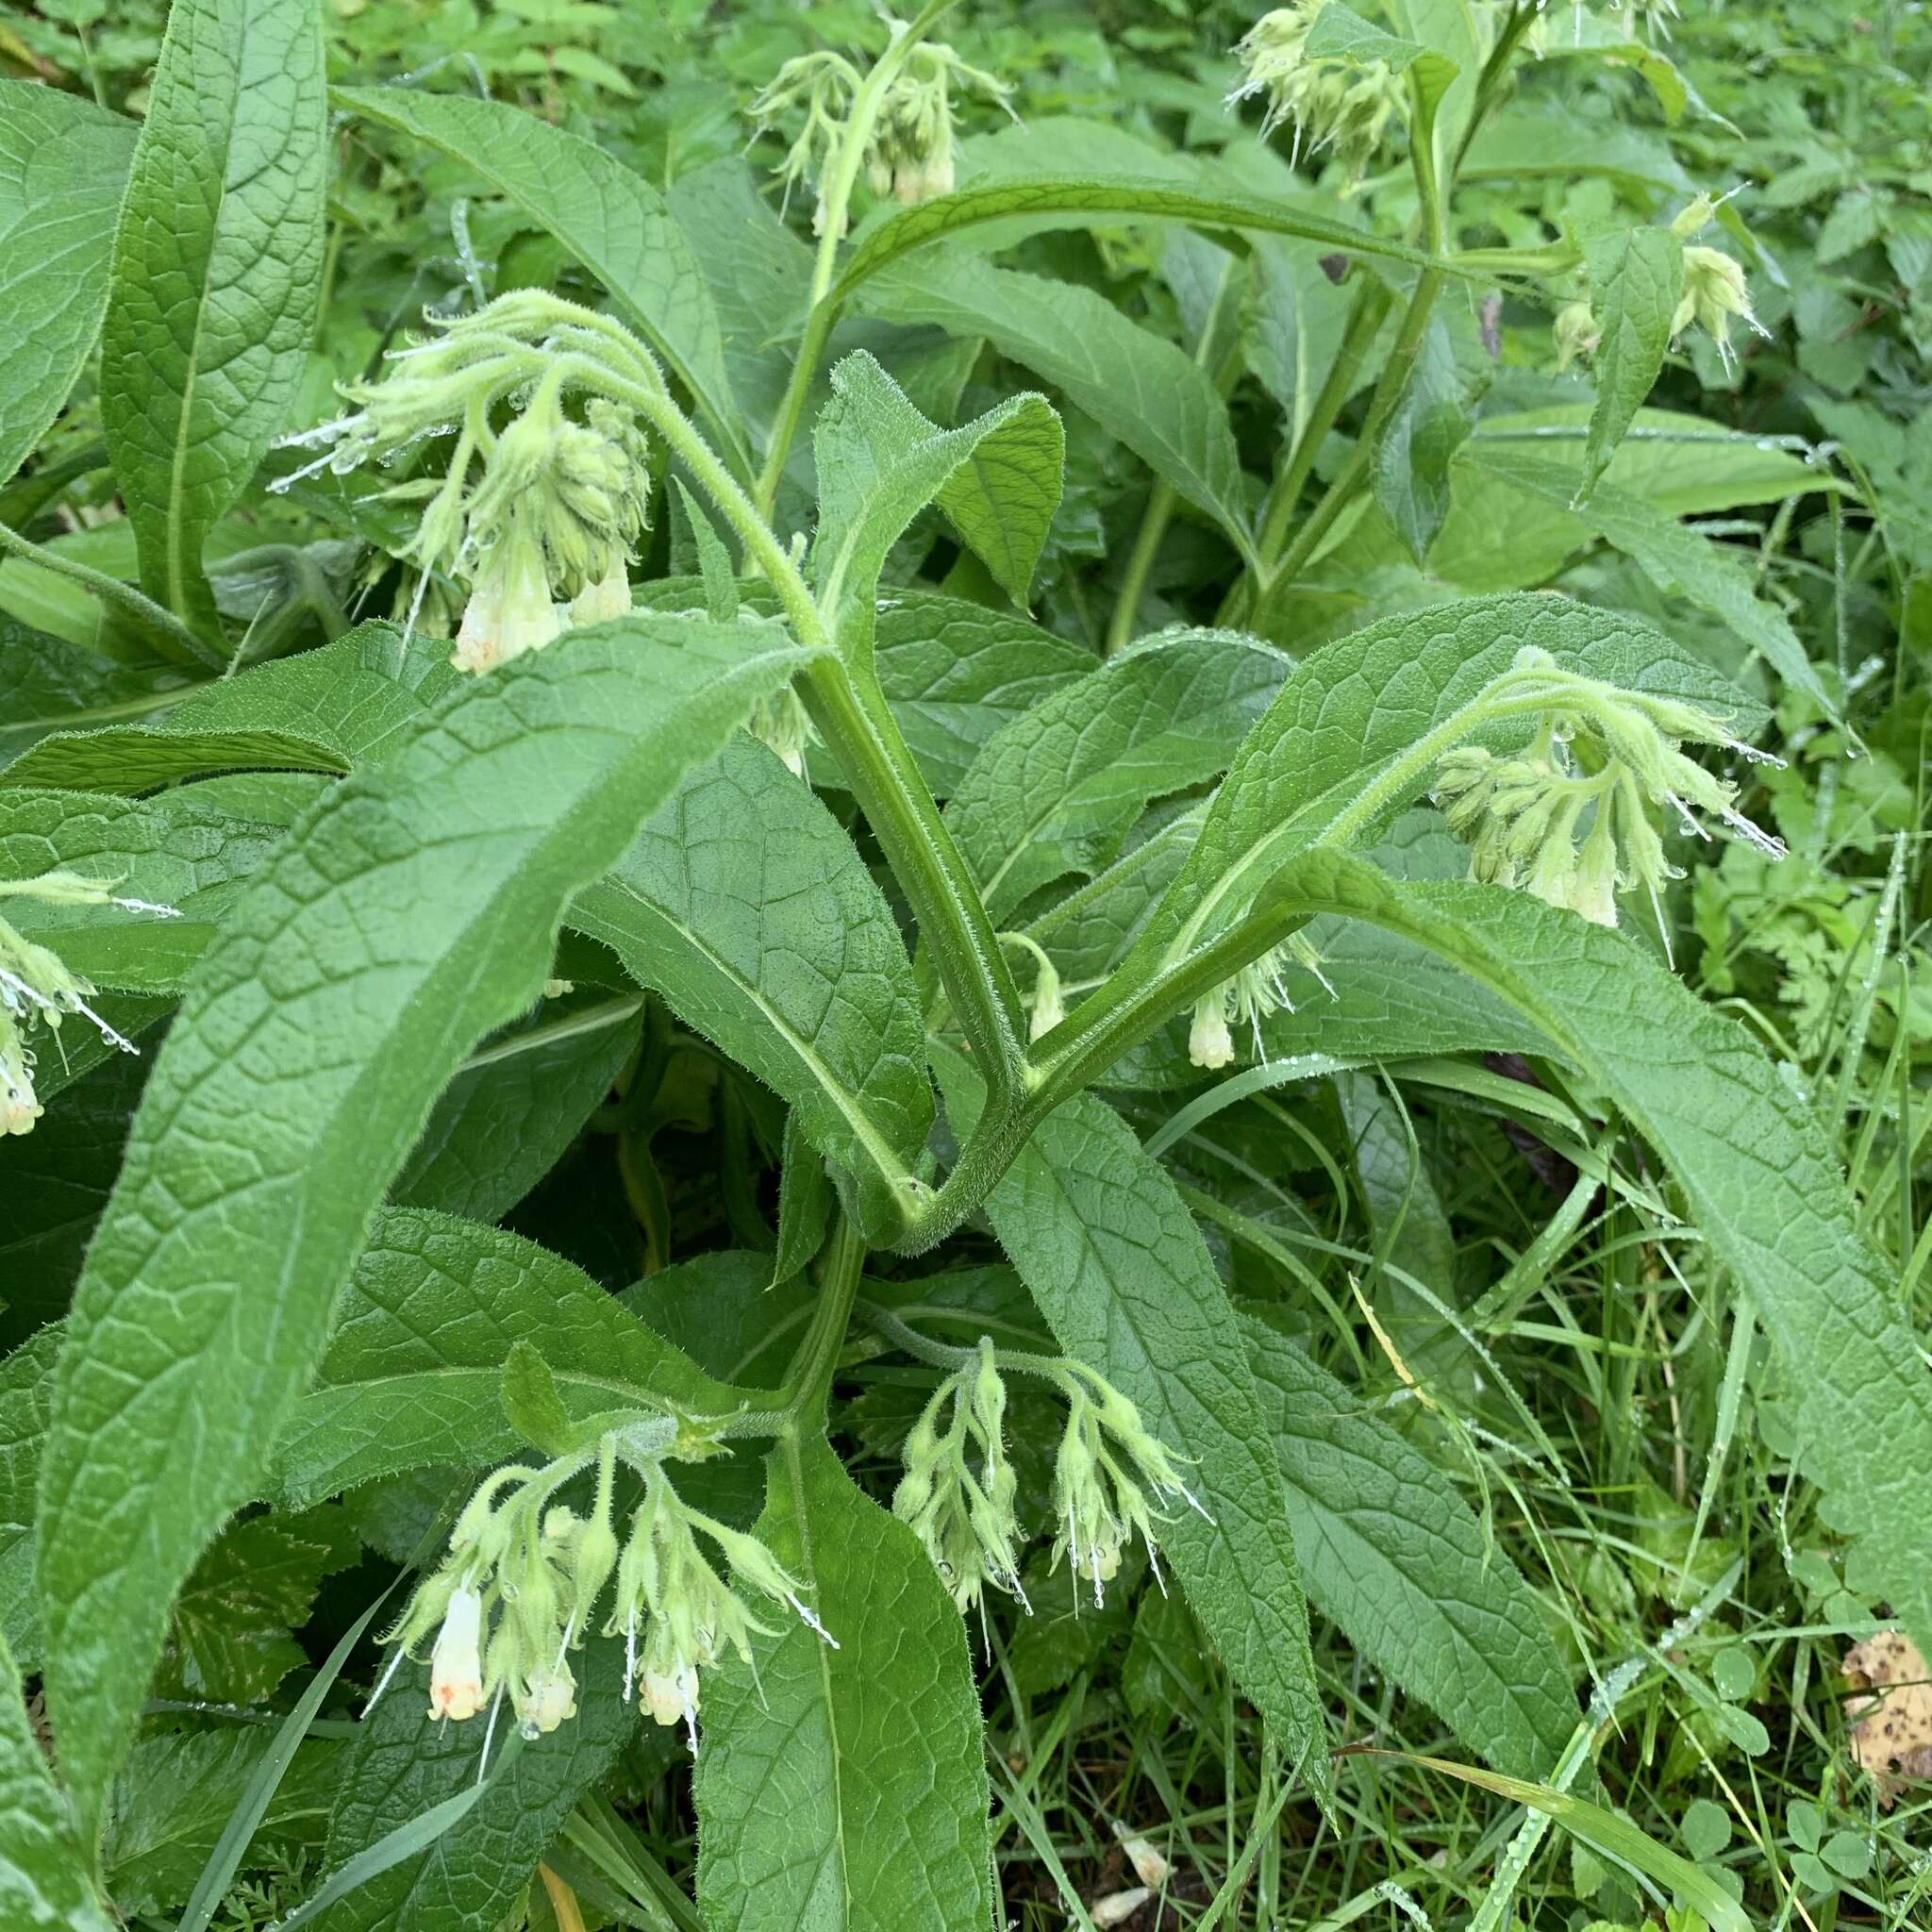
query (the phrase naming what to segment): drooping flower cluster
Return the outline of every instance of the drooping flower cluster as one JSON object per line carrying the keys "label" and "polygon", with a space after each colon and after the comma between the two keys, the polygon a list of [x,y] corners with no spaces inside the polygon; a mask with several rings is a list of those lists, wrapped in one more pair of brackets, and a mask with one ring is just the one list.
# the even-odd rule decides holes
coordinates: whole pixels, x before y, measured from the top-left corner
{"label": "drooping flower cluster", "polygon": [[[1012,90],[997,77],[966,62],[947,44],[923,41],[888,81],[871,125],[862,130],[863,145],[858,161],[874,194],[908,204],[953,192],[957,151],[952,92],[956,85],[1004,106]],[[826,50],[790,59],[754,101],[752,110],[760,130],[786,123],[802,108],[804,124],[776,171],[788,192],[802,181],[818,189],[813,232],[823,235],[833,221],[843,234],[846,210],[833,208],[827,186],[839,173],[854,125],[853,110],[865,77],[841,55]],[[905,24],[892,22],[895,42]]]}
{"label": "drooping flower cluster", "polygon": [[1729,321],[1735,316],[1761,335],[1767,333],[1757,321],[1750,300],[1743,268],[1737,260],[1716,249],[1691,242],[1689,238],[1701,233],[1714,216],[1716,205],[1708,195],[1700,194],[1674,220],[1671,229],[1687,242],[1683,251],[1683,290],[1671,325],[1674,338],[1694,323],[1709,335],[1727,369],[1730,363]]}
{"label": "drooping flower cluster", "polygon": [[1306,44],[1325,6],[1325,0],[1297,0],[1262,16],[1234,49],[1245,72],[1242,81],[1227,97],[1230,106],[1261,94],[1268,102],[1262,130],[1264,137],[1285,123],[1294,127],[1294,154],[1334,152],[1349,183],[1359,181],[1407,108],[1403,80],[1384,61],[1360,59],[1334,53],[1310,55]]}
{"label": "drooping flower cluster", "polygon": [[1236,1054],[1236,1027],[1247,1030],[1257,1058],[1262,1056],[1261,1022],[1276,1010],[1293,1011],[1293,1004],[1281,979],[1284,967],[1291,961],[1310,972],[1333,998],[1334,991],[1324,971],[1321,957],[1305,935],[1297,932],[1203,994],[1193,1008],[1189,1039],[1190,1062],[1198,1067],[1214,1070],[1231,1063]]}
{"label": "drooping flower cluster", "polygon": [[1636,692],[1557,668],[1546,653],[1526,646],[1511,673],[1544,691],[1541,721],[1531,742],[1520,752],[1497,755],[1479,745],[1457,746],[1439,759],[1433,790],[1453,832],[1472,845],[1473,877],[1523,890],[1605,925],[1617,924],[1617,891],[1641,885],[1656,903],[1661,882],[1682,874],[1668,863],[1649,808],[1669,808],[1688,832],[1707,837],[1697,814],[1711,816],[1769,858],[1782,858],[1784,846],[1736,809],[1737,787],[1707,773],[1678,748],[1684,742],[1719,745],[1755,760],[1771,761],[1732,737],[1722,721],[1684,702]]}
{"label": "drooping flower cluster", "polygon": [[[0,918],[0,1137],[27,1134],[45,1111],[33,1086],[36,1056],[32,1042],[37,1034],[56,1035],[65,1017],[77,1012],[87,1018],[109,1044],[131,1055],[139,1050],[89,1004],[97,990],[90,981],[73,973],[53,949],[27,940],[5,918]],[[28,879],[0,880],[0,899],[29,898],[50,905],[111,905],[123,909],[164,918],[177,916],[175,908],[114,893],[117,882],[56,869]]]}
{"label": "drooping flower cluster", "polygon": [[[480,1486],[458,1521],[443,1566],[424,1583],[387,1640],[398,1646],[377,1695],[403,1658],[433,1630],[429,1714],[462,1722],[508,1696],[525,1738],[536,1738],[575,1715],[576,1681],[568,1659],[593,1624],[607,1585],[616,1576],[603,1634],[625,1638],[625,1699],[637,1690],[641,1707],[661,1724],[686,1724],[695,1751],[702,1673],[729,1648],[749,1663],[751,1635],[767,1633],[700,1549],[700,1532],[720,1551],[740,1582],[790,1607],[826,1641],[833,1641],[797,1595],[798,1587],[762,1542],[685,1505],[663,1466],[675,1425],[646,1424],[604,1434],[594,1447],[534,1468],[515,1464],[496,1471]],[[620,1551],[611,1505],[616,1468],[621,1459],[642,1473],[645,1490]],[[594,1459],[597,1473],[592,1511],[583,1518],[553,1497]]]}
{"label": "drooping flower cluster", "polygon": [[[982,1604],[986,1585],[1007,1591],[1030,1609],[1020,1578],[1020,1550],[1025,1537],[1016,1516],[1017,1480],[1002,1439],[1007,1398],[1000,1354],[985,1337],[971,1359],[942,1379],[905,1443],[905,1474],[893,1497],[893,1511],[916,1531],[962,1612]],[[1173,1456],[1146,1428],[1135,1405],[1094,1371],[1069,1358],[1008,1356],[1004,1364],[1047,1377],[1067,1400],[1070,1413],[1056,1461],[1054,1493],[1058,1530],[1052,1557],[1070,1558],[1076,1599],[1083,1574],[1099,1603],[1135,1533],[1141,1535],[1158,1575],[1155,1523],[1163,1504],[1177,1498],[1201,1510],[1178,1475]]]}
{"label": "drooping flower cluster", "polygon": [[600,391],[600,375],[651,390],[662,385],[649,356],[619,324],[543,291],[526,289],[498,298],[481,310],[441,325],[438,337],[398,352],[383,380],[340,386],[354,412],[285,440],[285,446],[319,447],[323,454],[273,487],[284,489],[324,468],[343,475],[371,461],[386,465],[425,440],[455,437],[440,485],[404,484],[398,495],[434,488],[405,555],[422,570],[418,600],[436,573],[458,578],[469,591],[453,662],[476,674],[549,642],[566,627],[625,613],[631,606],[627,569],[649,518],[650,447],[634,409]]}

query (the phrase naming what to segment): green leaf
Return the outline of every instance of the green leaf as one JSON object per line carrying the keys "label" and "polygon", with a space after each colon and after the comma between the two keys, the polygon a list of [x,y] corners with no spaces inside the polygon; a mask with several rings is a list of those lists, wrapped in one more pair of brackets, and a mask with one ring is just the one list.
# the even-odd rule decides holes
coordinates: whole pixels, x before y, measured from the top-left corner
{"label": "green leaf", "polygon": [[543,226],[605,286],[625,320],[667,363],[742,471],[749,467],[726,368],[719,314],[694,248],[657,191],[639,175],[591,142],[507,103],[388,87],[332,90],[337,106],[429,144],[461,163]]}
{"label": "green leaf", "polygon": [[[1123,1122],[1096,1097],[1085,1093],[1049,1114],[988,1198],[987,1212],[1007,1253],[1064,1351],[1099,1371],[1137,1405],[1150,1431],[1191,1463],[1188,1478],[1208,1515],[1179,1507],[1163,1525],[1161,1550],[1231,1674],[1274,1728],[1288,1759],[1320,1793],[1329,1785],[1325,1738],[1282,1473],[1240,1327],[1207,1247],[1173,1183]],[[954,1132],[964,1140],[983,1103],[980,1077],[964,1058],[941,1048],[935,1055]]]}
{"label": "green leaf", "polygon": [[[115,883],[115,894],[175,908],[179,918],[158,917],[110,905],[54,905],[23,896],[7,901],[7,917],[24,936],[57,950],[71,969],[101,985],[137,991],[176,991],[192,970],[242,886],[260,871],[281,841],[278,830],[205,805],[186,790],[146,803],[80,792],[0,790],[0,879],[28,878],[59,867]],[[63,1036],[87,1030],[84,1019],[63,1024]]]}
{"label": "green leaf", "polygon": [[897,209],[858,235],[830,297],[842,303],[861,285],[910,251],[976,225],[1020,217],[1036,224],[1061,215],[1077,223],[1098,214],[1185,222],[1200,227],[1273,232],[1317,242],[1327,251],[1372,256],[1422,267],[1431,259],[1424,253],[1347,223],[1331,220],[1277,201],[1220,189],[1197,189],[1171,180],[1099,175],[1059,177],[1030,175],[973,183],[956,192]]}
{"label": "green leaf", "polygon": [[[1757,595],[1750,570],[1729,549],[1679,524],[1614,486],[1598,484],[1585,504],[1563,499],[1597,535],[1632,558],[1661,591],[1680,593],[1716,617],[1760,654],[1787,684],[1809,695],[1829,717],[1839,716],[1801,641],[1781,612]],[[1482,466],[1525,494],[1555,502],[1570,486],[1564,469],[1514,448],[1485,444],[1475,455]]]}
{"label": "green leaf", "polygon": [[810,1142],[854,1175],[864,1220],[885,1230],[897,1227],[911,1200],[911,1175],[932,1119],[921,1007],[898,925],[850,839],[821,803],[763,745],[741,737],[688,777],[611,869],[575,901],[573,925],[611,947],[639,983],[663,993],[675,1011],[783,1096]]}
{"label": "green leaf", "polygon": [[[188,1900],[246,1783],[276,1745],[273,1728],[243,1725],[220,1730],[172,1732],[139,1742],[116,1788],[101,1857],[108,1888],[122,1912],[152,1916],[175,1912]],[[256,1857],[265,1857],[271,1846],[319,1842],[340,1782],[347,1747],[334,1739],[308,1739],[296,1751],[256,1830]]]}
{"label": "green leaf", "polygon": [[33,786],[136,793],[206,773],[249,769],[296,770],[340,774],[381,756],[417,724],[431,703],[458,686],[441,641],[418,638],[406,647],[395,626],[371,621],[323,647],[167,696],[168,710],[141,724],[48,734],[0,772],[0,787]]}
{"label": "green leaf", "polygon": [[116,229],[102,352],[102,419],[117,476],[139,543],[142,587],[209,639],[221,628],[201,556],[210,531],[242,489],[287,417],[306,371],[321,289],[327,160],[321,15],[305,0],[175,0]]}
{"label": "green leaf", "polygon": [[1024,605],[1037,559],[1060,495],[1064,441],[1058,417],[1037,393],[1012,397],[961,429],[940,431],[918,411],[872,356],[858,351],[831,372],[832,397],[815,425],[814,444],[821,498],[819,525],[811,559],[814,590],[832,633],[846,655],[861,658],[872,652],[878,577],[891,547],[927,504],[938,503],[961,537],[1017,604]]}
{"label": "green leaf", "polygon": [[1448,330],[1439,316],[1431,323],[1418,349],[1413,372],[1372,454],[1371,478],[1375,500],[1420,567],[1449,513],[1451,462],[1472,429],[1471,410]]}
{"label": "green leaf", "polygon": [[504,1217],[559,1160],[608,1091],[636,1045],[642,1006],[635,996],[586,994],[546,999],[529,1024],[477,1049],[439,1099],[433,1113],[390,1193],[396,1204],[441,1210],[481,1223]]}
{"label": "green leaf", "polygon": [[1297,1558],[1312,1603],[1348,1635],[1374,1665],[1437,1709],[1461,1740],[1506,1773],[1539,1777],[1552,1773],[1578,1721],[1577,1701],[1557,1657],[1544,1611],[1507,1557],[1488,1537],[1447,1476],[1292,1343],[1251,1318],[1243,1323],[1255,1379],[1283,1467]]}
{"label": "green leaf", "polygon": [[515,1455],[520,1445],[501,1405],[504,1364],[516,1342],[529,1341],[540,1348],[568,1414],[575,1420],[623,1407],[672,1405],[690,1414],[726,1414],[741,1406],[741,1392],[707,1376],[571,1263],[516,1236],[442,1215],[392,1208],[379,1212],[343,1296],[311,1391],[297,1403],[275,1441],[272,1480],[291,1507],[303,1507],[358,1484],[424,1467],[478,1469]]}
{"label": "green leaf", "polygon": [[1667,352],[1683,278],[1682,241],[1665,226],[1631,228],[1586,246],[1586,263],[1600,337],[1593,361],[1597,393],[1591,411],[1577,499],[1588,499],[1657,380]]}
{"label": "green leaf", "polygon": [[99,1901],[81,1837],[25,1711],[21,1674],[5,1641],[0,1639],[0,1916],[19,1927],[58,1926],[68,1932],[110,1932],[113,1922]]}
{"label": "green leaf", "polygon": [[38,1667],[43,1645],[34,1570],[34,1520],[44,1439],[52,1410],[54,1364],[63,1333],[58,1324],[45,1327],[0,1362],[0,1638],[29,1669]]}
{"label": "green leaf", "polygon": [[1315,243],[1262,236],[1256,241],[1241,313],[1242,351],[1245,365],[1280,407],[1286,419],[1287,441],[1298,440],[1341,344],[1353,299],[1351,289],[1333,279],[1322,265],[1325,252]]}
{"label": "green leaf", "polygon": [[1359,67],[1380,62],[1396,75],[1414,71],[1426,110],[1430,115],[1460,71],[1458,62],[1419,42],[1393,35],[1351,10],[1338,0],[1327,0],[1310,27],[1304,49],[1307,59],[1341,58]]}
{"label": "green leaf", "polygon": [[1738,1023],[1700,1003],[1675,978],[1616,935],[1523,894],[1473,885],[1397,884],[1363,859],[1326,849],[1307,854],[1278,884],[1291,903],[1370,920],[1449,957],[1532,1018],[1559,1051],[1584,1069],[1672,1167],[1706,1242],[1740,1283],[1788,1368],[1797,1407],[1800,1465],[1826,1492],[1823,1515],[1833,1529],[1861,1540],[1874,1595],[1884,1595],[1918,1642],[1932,1639],[1932,1525],[1923,1506],[1922,1472],[1932,1465],[1932,1396],[1886,1270],[1859,1235],[1841,1174],[1809,1107]]}
{"label": "green leaf", "polygon": [[0,364],[8,373],[0,399],[0,483],[11,477],[56,419],[93,347],[106,304],[112,227],[135,146],[136,125],[79,96],[40,83],[0,80]]}
{"label": "green leaf", "polygon": [[781,1171],[777,1237],[770,1281],[774,1286],[801,1274],[816,1255],[829,1228],[836,1200],[824,1162],[802,1134],[795,1111],[787,1114]]}
{"label": "green leaf", "polygon": [[381,766],[351,775],[313,807],[236,907],[195,974],[137,1115],[127,1163],[90,1255],[70,1322],[42,1492],[41,1579],[48,1608],[48,1686],[70,1782],[92,1824],[130,1739],[170,1597],[220,1522],[254,1491],[275,1436],[322,1351],[329,1316],[376,1202],[422,1127],[431,1100],[480,1035],[531,1005],[549,973],[556,931],[568,899],[616,857],[681,774],[807,657],[778,637],[635,616],[577,631],[449,694]]}
{"label": "green leaf", "polygon": [[1114,305],[1088,289],[988,264],[975,257],[950,251],[874,280],[866,291],[867,309],[897,322],[933,324],[955,335],[983,337],[1006,356],[1046,379],[1217,523],[1244,557],[1252,550],[1241,466],[1224,402],[1208,374],[1184,350],[1129,321]]}
{"label": "green leaf", "polygon": [[5,768],[48,733],[64,729],[83,729],[135,717],[176,702],[183,674],[176,668],[128,665],[33,628],[0,612],[0,783],[6,783]]}
{"label": "green leaf", "polygon": [[[1094,654],[1016,615],[917,586],[896,588],[877,604],[874,644],[874,671],[896,721],[935,796],[945,797],[955,791],[981,744],[1003,724],[1094,667]],[[697,578],[667,578],[635,588],[639,608],[688,609],[704,602]],[[768,588],[741,582],[743,602],[768,615],[777,608]],[[842,776],[829,766],[824,781],[842,788]]]}
{"label": "green leaf", "polygon": [[526,1337],[512,1341],[503,1366],[500,1391],[505,1416],[523,1442],[548,1457],[564,1454],[570,1442],[570,1419],[550,1371],[539,1349]]}
{"label": "green leaf", "polygon": [[1070,873],[1091,874],[1110,862],[1150,799],[1183,791],[1219,774],[1280,688],[1292,661],[1274,647],[1234,632],[1192,630],[1162,633],[1111,658],[1002,728],[987,741],[950,804],[946,820],[996,922],[1035,891]]}
{"label": "green leaf", "polygon": [[1425,787],[1432,773],[1412,756],[1419,741],[1466,705],[1526,646],[1544,648],[1559,663],[1641,691],[1674,696],[1737,718],[1746,732],[1762,716],[1736,690],[1640,622],[1560,599],[1527,595],[1477,599],[1385,620],[1324,648],[1300,665],[1243,744],[1212,803],[1191,853],[1147,923],[1124,971],[1150,973],[1170,964],[1245,910],[1286,858],[1320,840],[1362,843],[1376,837]]}
{"label": "green leaf", "polygon": [[753,1641],[757,1677],[733,1659],[707,1673],[694,1788],[699,1822],[698,1901],[708,1924],[740,1932],[985,1932],[993,1916],[983,1728],[960,1616],[911,1531],[858,1491],[824,1439],[773,1451],[761,1537],[806,1587],[804,1594],[838,1647],[782,1612],[782,1627]]}
{"label": "green leaf", "polygon": [[[427,1847],[360,1884],[312,1921],[318,1932],[495,1932],[509,1917],[577,1798],[608,1771],[639,1722],[635,1706],[623,1701],[623,1644],[599,1638],[574,1657],[579,1714],[548,1735],[524,1743],[484,1788],[478,1801]],[[387,1693],[359,1724],[329,1825],[325,1876],[333,1876],[404,1822],[475,1789],[486,1725],[480,1717],[454,1724],[426,1714],[425,1666],[404,1663]],[[499,1723],[491,1762],[495,1768],[513,1726]]]}

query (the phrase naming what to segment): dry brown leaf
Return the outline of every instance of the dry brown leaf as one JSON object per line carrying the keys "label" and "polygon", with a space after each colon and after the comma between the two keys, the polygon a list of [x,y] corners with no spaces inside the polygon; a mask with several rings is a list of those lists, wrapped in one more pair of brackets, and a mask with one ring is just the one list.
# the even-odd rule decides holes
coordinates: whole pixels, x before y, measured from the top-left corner
{"label": "dry brown leaf", "polygon": [[1872,1776],[1880,1807],[1890,1808],[1907,1780],[1932,1778],[1932,1677],[1919,1650],[1901,1631],[1884,1631],[1854,1646],[1844,1657],[1844,1670],[1857,1692],[1845,1698],[1843,1709],[1850,1725],[1848,1738],[1854,1756]]}

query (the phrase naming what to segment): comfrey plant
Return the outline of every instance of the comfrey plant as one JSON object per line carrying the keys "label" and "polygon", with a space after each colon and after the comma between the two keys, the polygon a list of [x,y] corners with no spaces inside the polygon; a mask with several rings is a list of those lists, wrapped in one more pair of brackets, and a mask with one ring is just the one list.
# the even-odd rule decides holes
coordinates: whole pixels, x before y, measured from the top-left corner
{"label": "comfrey plant", "polygon": [[[139,583],[104,575],[57,514],[0,540],[78,644],[0,700],[0,1189],[58,1121],[97,1227],[9,1246],[0,1488],[0,1765],[43,1820],[57,1919],[99,1932],[97,1848],[157,1759],[153,1725],[272,1719],[262,1753],[208,1745],[230,1823],[193,1892],[124,1916],[208,1924],[291,1754],[337,1795],[305,1912],[513,1926],[581,1882],[718,1928],[852,1922],[965,1932],[994,1921],[986,1724],[965,1615],[1011,1685],[1015,1617],[1201,1657],[1201,1697],[1314,1808],[1337,1779],[1309,1599],[1380,1674],[1510,1778],[1556,1776],[1576,1699],[1540,1601],[1434,1457],[1466,1439],[1557,1460],[1493,1361],[1531,1280],[1555,1280],[1594,1199],[1672,1226],[1671,1276],[1790,1367],[1784,1425],[1899,1620],[1932,1624],[1932,1528],[1897,1469],[1932,1454],[1920,1359],[1805,1094],[1617,920],[1625,892],[1670,936],[1705,832],[1778,849],[1755,754],[1776,695],[1846,734],[1841,680],[1808,662],[1772,566],[1712,518],[1816,488],[1805,454],[1643,406],[1656,377],[1750,354],[1746,210],[1616,171],[1562,192],[1583,125],[1638,85],[1627,32],[1526,61],[1540,7],[1275,9],[1241,40],[1238,98],[1168,72],[1158,111],[1200,142],[1170,152],[1058,112],[980,142],[956,124],[1039,79],[936,42],[944,0],[885,30],[876,61],[818,48],[771,75],[747,156],[691,164],[675,129],[663,185],[550,119],[434,85],[326,89],[319,11],[306,0],[177,0],[139,130],[46,88],[15,106],[54,179],[72,153],[129,169],[116,224],[72,174],[35,219],[101,242],[100,425]],[[1515,1265],[1432,1179],[1499,1082],[1454,1059],[1506,1049],[1531,1062],[1539,1123],[1581,1175]],[[467,183],[453,241],[423,240],[421,331],[370,347],[398,282],[347,215],[436,153]],[[653,1798],[696,1871],[649,1874],[604,1801],[662,1774],[647,1719],[703,1740],[691,1771]],[[22,410],[51,423],[88,358],[31,318],[98,312],[25,264]],[[92,1002],[150,1060],[56,1067],[57,1024]],[[264,616],[221,565],[272,541],[309,588]],[[343,410],[307,425],[319,315],[341,333]],[[1509,1683],[1471,1694],[1465,1612],[1510,1639]],[[1385,1540],[1372,1570],[1296,1537],[1325,1509]],[[97,470],[88,441],[8,495],[28,515]],[[380,618],[328,617],[320,544]],[[58,1792],[12,1670],[39,1674]]]}

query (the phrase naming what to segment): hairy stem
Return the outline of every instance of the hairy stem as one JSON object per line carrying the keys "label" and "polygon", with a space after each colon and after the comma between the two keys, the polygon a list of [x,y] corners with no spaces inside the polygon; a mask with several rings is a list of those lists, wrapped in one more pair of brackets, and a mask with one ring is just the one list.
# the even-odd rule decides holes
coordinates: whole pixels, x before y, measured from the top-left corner
{"label": "hairy stem", "polygon": [[810,1324],[788,1368],[783,1386],[786,1420],[793,1428],[811,1425],[823,1412],[860,1284],[867,1250],[851,1223],[841,1214],[820,1262],[819,1294]]}

